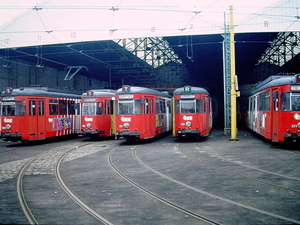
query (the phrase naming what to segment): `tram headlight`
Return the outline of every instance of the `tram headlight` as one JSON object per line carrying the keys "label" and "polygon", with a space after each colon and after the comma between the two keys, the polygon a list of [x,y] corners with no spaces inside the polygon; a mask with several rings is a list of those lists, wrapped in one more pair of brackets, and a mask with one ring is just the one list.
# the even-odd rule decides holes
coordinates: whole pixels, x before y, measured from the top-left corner
{"label": "tram headlight", "polygon": [[193,124],[189,121],[187,121],[186,124],[187,127],[191,127],[191,124]]}
{"label": "tram headlight", "polygon": [[124,123],[123,127],[126,129],[128,129],[130,127],[129,123]]}
{"label": "tram headlight", "polygon": [[298,129],[300,129],[300,121],[297,125]]}
{"label": "tram headlight", "polygon": [[11,126],[12,125],[8,124],[5,126],[7,132],[10,132]]}
{"label": "tram headlight", "polygon": [[86,124],[87,129],[89,129],[93,126],[89,123]]}

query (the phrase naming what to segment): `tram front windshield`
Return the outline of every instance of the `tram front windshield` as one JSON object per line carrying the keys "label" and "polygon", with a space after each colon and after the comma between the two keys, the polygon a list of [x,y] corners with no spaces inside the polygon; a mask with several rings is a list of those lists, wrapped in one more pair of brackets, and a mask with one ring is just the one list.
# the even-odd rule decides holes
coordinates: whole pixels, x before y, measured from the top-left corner
{"label": "tram front windshield", "polygon": [[176,112],[181,114],[184,113],[200,113],[200,100],[198,99],[186,99],[182,100],[177,100],[177,105],[176,103],[177,109],[176,107]]}
{"label": "tram front windshield", "polygon": [[83,103],[82,108],[82,115],[102,115],[102,103],[98,102],[94,102],[96,103]]}
{"label": "tram front windshield", "polygon": [[117,114],[120,115],[138,114],[141,114],[142,112],[142,107],[141,100],[119,100],[117,103]]}
{"label": "tram front windshield", "polygon": [[300,93],[296,93],[284,92],[281,97],[281,111],[300,111]]}
{"label": "tram front windshield", "polygon": [[2,102],[2,116],[25,116],[26,109],[25,104],[21,101],[15,101],[13,102]]}

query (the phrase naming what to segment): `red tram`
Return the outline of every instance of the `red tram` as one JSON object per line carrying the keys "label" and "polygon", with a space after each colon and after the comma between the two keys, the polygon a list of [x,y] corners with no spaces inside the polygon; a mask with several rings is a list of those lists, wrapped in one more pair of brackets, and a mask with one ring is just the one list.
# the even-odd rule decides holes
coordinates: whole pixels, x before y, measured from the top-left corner
{"label": "red tram", "polygon": [[173,94],[173,136],[178,137],[194,137],[196,138],[208,136],[210,134],[212,127],[212,101],[210,95],[206,89],[198,87],[184,86],[184,87],[176,89]]}
{"label": "red tram", "polygon": [[262,136],[275,142],[290,142],[299,140],[300,136],[300,74],[295,75],[276,75],[268,78],[259,84],[248,99],[246,119],[246,123],[249,128]]}
{"label": "red tram", "polygon": [[86,136],[93,138],[103,137],[108,136],[115,135],[115,127],[114,120],[115,122],[114,113],[114,104],[116,91],[108,89],[99,89],[93,90],[88,91],[82,95],[81,99],[82,109],[81,119],[82,133]]}
{"label": "red tram", "polygon": [[124,86],[117,90],[116,99],[117,110],[116,115],[116,138],[124,137],[128,141],[152,138],[160,134],[171,131],[172,122],[171,113],[171,96],[165,93],[150,89],[141,87],[129,86]]}
{"label": "red tram", "polygon": [[2,100],[1,117],[1,129],[4,140],[9,141],[31,141],[45,139],[51,137],[55,137],[73,134],[78,134],[80,130],[79,104],[81,95],[70,91],[44,87],[26,87],[17,89],[8,88],[1,93]]}

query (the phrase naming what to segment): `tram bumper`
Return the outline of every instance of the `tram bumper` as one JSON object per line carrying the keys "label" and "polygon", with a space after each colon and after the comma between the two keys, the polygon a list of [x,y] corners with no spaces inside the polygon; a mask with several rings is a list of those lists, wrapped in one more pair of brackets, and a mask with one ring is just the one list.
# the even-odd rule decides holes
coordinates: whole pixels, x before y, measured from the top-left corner
{"label": "tram bumper", "polygon": [[199,134],[200,136],[201,131],[199,130],[178,130],[178,133],[181,134]]}
{"label": "tram bumper", "polygon": [[23,140],[22,139],[22,134],[20,133],[2,133],[2,138],[3,136],[4,141],[15,141],[15,142]]}
{"label": "tram bumper", "polygon": [[82,130],[82,134],[85,136],[89,137],[102,136],[100,135],[105,133],[104,130]]}
{"label": "tram bumper", "polygon": [[130,137],[134,137],[139,138],[140,136],[140,132],[117,132],[116,135],[117,139],[121,138],[119,137],[125,137],[123,138]]}
{"label": "tram bumper", "polygon": [[182,137],[198,136],[200,136],[201,132],[200,130],[178,130],[178,135]]}
{"label": "tram bumper", "polygon": [[300,133],[284,133],[284,139],[287,141],[299,141],[300,139]]}

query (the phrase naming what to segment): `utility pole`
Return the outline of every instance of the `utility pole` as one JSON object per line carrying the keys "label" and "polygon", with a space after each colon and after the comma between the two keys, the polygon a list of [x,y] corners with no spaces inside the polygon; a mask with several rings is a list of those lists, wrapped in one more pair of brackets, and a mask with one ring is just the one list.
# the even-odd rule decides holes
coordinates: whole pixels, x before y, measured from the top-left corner
{"label": "utility pole", "polygon": [[237,107],[236,98],[239,97],[239,91],[237,91],[237,81],[235,67],[235,51],[234,34],[233,15],[233,8],[234,7],[230,6],[230,61],[231,81],[231,137],[228,141],[238,141],[237,134]]}

